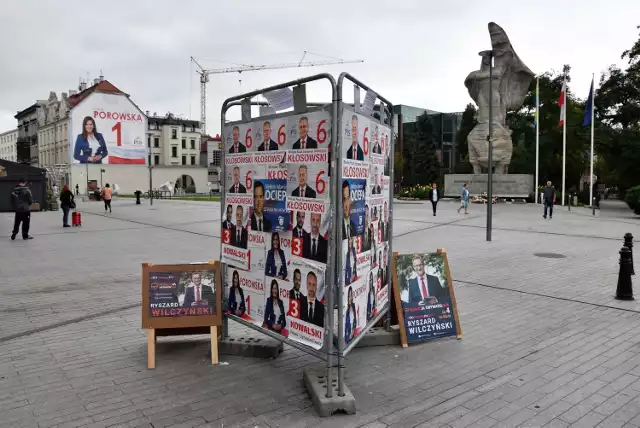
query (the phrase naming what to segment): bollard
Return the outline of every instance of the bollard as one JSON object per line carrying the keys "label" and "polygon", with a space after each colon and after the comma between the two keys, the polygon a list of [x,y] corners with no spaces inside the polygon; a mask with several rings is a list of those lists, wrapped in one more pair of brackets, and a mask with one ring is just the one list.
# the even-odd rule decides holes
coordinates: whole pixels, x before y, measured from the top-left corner
{"label": "bollard", "polygon": [[571,193],[568,194],[568,199],[567,203],[568,207],[568,211],[571,211]]}
{"label": "bollard", "polygon": [[633,257],[633,235],[630,233],[626,233],[624,236],[624,246],[629,249],[630,253],[631,269],[631,275],[635,275]]}
{"label": "bollard", "polygon": [[592,199],[592,215],[595,216],[595,208],[596,210],[595,203],[596,199],[594,196]]}
{"label": "bollard", "polygon": [[616,299],[621,300],[634,300],[632,288],[631,275],[631,262],[630,258],[631,254],[629,249],[623,246],[619,252],[620,256],[620,264],[619,275],[616,293]]}

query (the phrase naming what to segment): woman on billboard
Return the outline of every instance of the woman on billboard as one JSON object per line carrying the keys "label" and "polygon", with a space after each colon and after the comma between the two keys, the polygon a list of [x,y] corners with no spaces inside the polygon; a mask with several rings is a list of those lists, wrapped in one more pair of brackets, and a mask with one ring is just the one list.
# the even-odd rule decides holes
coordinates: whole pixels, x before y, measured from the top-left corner
{"label": "woman on billboard", "polygon": [[245,314],[246,308],[243,290],[240,286],[240,277],[238,271],[234,269],[232,276],[232,285],[229,292],[228,303],[228,308],[230,312],[234,315],[238,316],[242,316]]}
{"label": "woman on billboard", "polygon": [[92,163],[95,164],[102,164],[102,160],[108,156],[107,146],[103,137],[97,130],[94,119],[88,116],[83,119],[82,129],[82,133],[77,135],[74,148],[74,159],[78,161],[82,164]]}
{"label": "woman on billboard", "polygon": [[353,338],[354,338],[357,326],[357,314],[355,305],[354,300],[354,296],[352,287],[350,286],[347,294],[348,298],[345,319],[345,326],[344,339],[346,344],[350,343]]}
{"label": "woman on billboard", "polygon": [[282,250],[280,237],[278,232],[272,232],[272,242],[271,249],[267,253],[266,265],[265,270],[265,275],[272,277],[277,277],[280,279],[286,279],[288,274],[287,267],[287,262],[284,251]]}
{"label": "woman on billboard", "polygon": [[279,295],[279,286],[277,281],[273,279],[270,286],[270,294],[266,301],[263,326],[265,328],[278,332],[282,334],[286,326],[286,322],[284,304]]}

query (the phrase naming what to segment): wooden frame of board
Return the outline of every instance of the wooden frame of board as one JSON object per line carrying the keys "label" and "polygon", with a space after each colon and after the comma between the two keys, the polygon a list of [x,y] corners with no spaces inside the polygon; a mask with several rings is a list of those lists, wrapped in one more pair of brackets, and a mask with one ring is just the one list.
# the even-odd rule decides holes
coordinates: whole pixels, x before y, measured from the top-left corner
{"label": "wooden frame of board", "polygon": [[[396,266],[396,260],[399,255],[399,252],[394,252],[392,256],[393,291],[396,312],[398,319],[400,334],[401,344],[403,348],[407,348],[408,346],[404,315],[400,293],[400,288]],[[462,332],[457,309],[457,305],[447,253],[444,248],[438,248],[435,254],[442,254],[444,260],[445,266],[447,283],[453,308],[453,313],[456,326],[456,335],[457,339],[462,339]]]}
{"label": "wooden frame of board", "polygon": [[[148,356],[148,368],[155,368],[155,346],[158,336],[166,336],[196,334],[211,334],[211,352],[212,364],[218,364],[218,328],[222,323],[222,283],[220,262],[216,261],[209,261],[208,263],[192,264],[158,265],[147,263],[142,263],[142,328],[148,330],[147,344]],[[172,317],[152,317],[149,313],[149,275],[154,272],[171,272],[206,271],[215,270],[216,315]]]}

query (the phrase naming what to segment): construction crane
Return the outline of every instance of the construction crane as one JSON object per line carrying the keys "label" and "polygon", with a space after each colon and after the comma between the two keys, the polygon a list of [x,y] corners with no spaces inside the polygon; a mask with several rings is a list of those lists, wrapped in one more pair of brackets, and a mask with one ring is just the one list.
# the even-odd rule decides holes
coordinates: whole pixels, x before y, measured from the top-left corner
{"label": "construction crane", "polygon": [[201,97],[200,101],[201,115],[201,134],[206,135],[206,86],[209,81],[209,76],[213,74],[222,74],[226,73],[268,70],[292,68],[297,68],[329,65],[353,63],[361,63],[365,61],[361,60],[347,60],[335,59],[323,61],[303,62],[308,52],[309,51],[305,51],[300,61],[296,63],[287,63],[267,65],[245,65],[216,69],[206,69],[202,67],[194,57],[190,57],[191,61],[200,69],[195,71],[200,75],[200,87]]}

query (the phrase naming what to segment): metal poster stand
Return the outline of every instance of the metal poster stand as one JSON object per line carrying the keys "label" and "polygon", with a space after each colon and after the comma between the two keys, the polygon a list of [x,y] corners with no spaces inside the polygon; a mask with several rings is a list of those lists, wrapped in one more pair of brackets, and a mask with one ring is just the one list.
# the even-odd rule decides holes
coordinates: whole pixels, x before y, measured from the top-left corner
{"label": "metal poster stand", "polygon": [[[342,247],[342,229],[338,220],[342,218],[342,200],[341,183],[343,158],[341,148],[342,140],[341,125],[343,109],[351,110],[351,106],[342,104],[342,86],[345,78],[365,90],[371,89],[346,73],[341,74],[337,83],[330,74],[322,73],[228,98],[223,103],[221,111],[222,128],[234,125],[241,125],[260,120],[271,121],[312,112],[327,111],[331,118],[330,135],[328,139],[330,150],[330,181],[329,196],[330,206],[326,213],[330,216],[329,224],[328,245],[329,251],[325,273],[325,287],[326,305],[322,348],[316,349],[259,326],[233,314],[228,314],[223,320],[222,333],[223,339],[228,338],[228,319],[232,320],[325,361],[327,366],[320,372],[304,371],[304,381],[320,416],[329,416],[337,411],[355,413],[355,400],[344,384],[344,358],[355,346],[370,328],[375,324],[389,311],[390,301],[367,324],[360,335],[352,340],[349,346],[345,346],[343,327],[344,315],[344,292],[340,280],[342,273],[341,259]],[[293,111],[251,117],[251,106],[265,106],[264,102],[251,100],[256,96],[293,86]],[[326,104],[306,102],[306,83],[327,79],[332,89],[331,102]],[[380,102],[380,120],[370,117],[371,121],[393,129],[392,104],[378,95]],[[223,140],[222,163],[222,218],[228,189],[226,163],[227,149]],[[228,307],[229,285],[227,279],[227,264],[222,263],[223,301],[223,311]],[[227,111],[233,106],[242,106],[242,120],[233,122],[226,122]],[[392,236],[393,193],[390,188],[389,199],[388,237]],[[393,146],[390,150],[390,183],[393,183]],[[337,387],[334,378],[334,356],[338,357],[337,372]],[[382,104],[386,105],[389,115],[385,124],[385,109]],[[389,242],[388,256],[392,254],[391,242]],[[337,320],[333,316],[337,307]],[[389,144],[394,145],[390,137]],[[337,321],[338,332],[335,331]]]}

